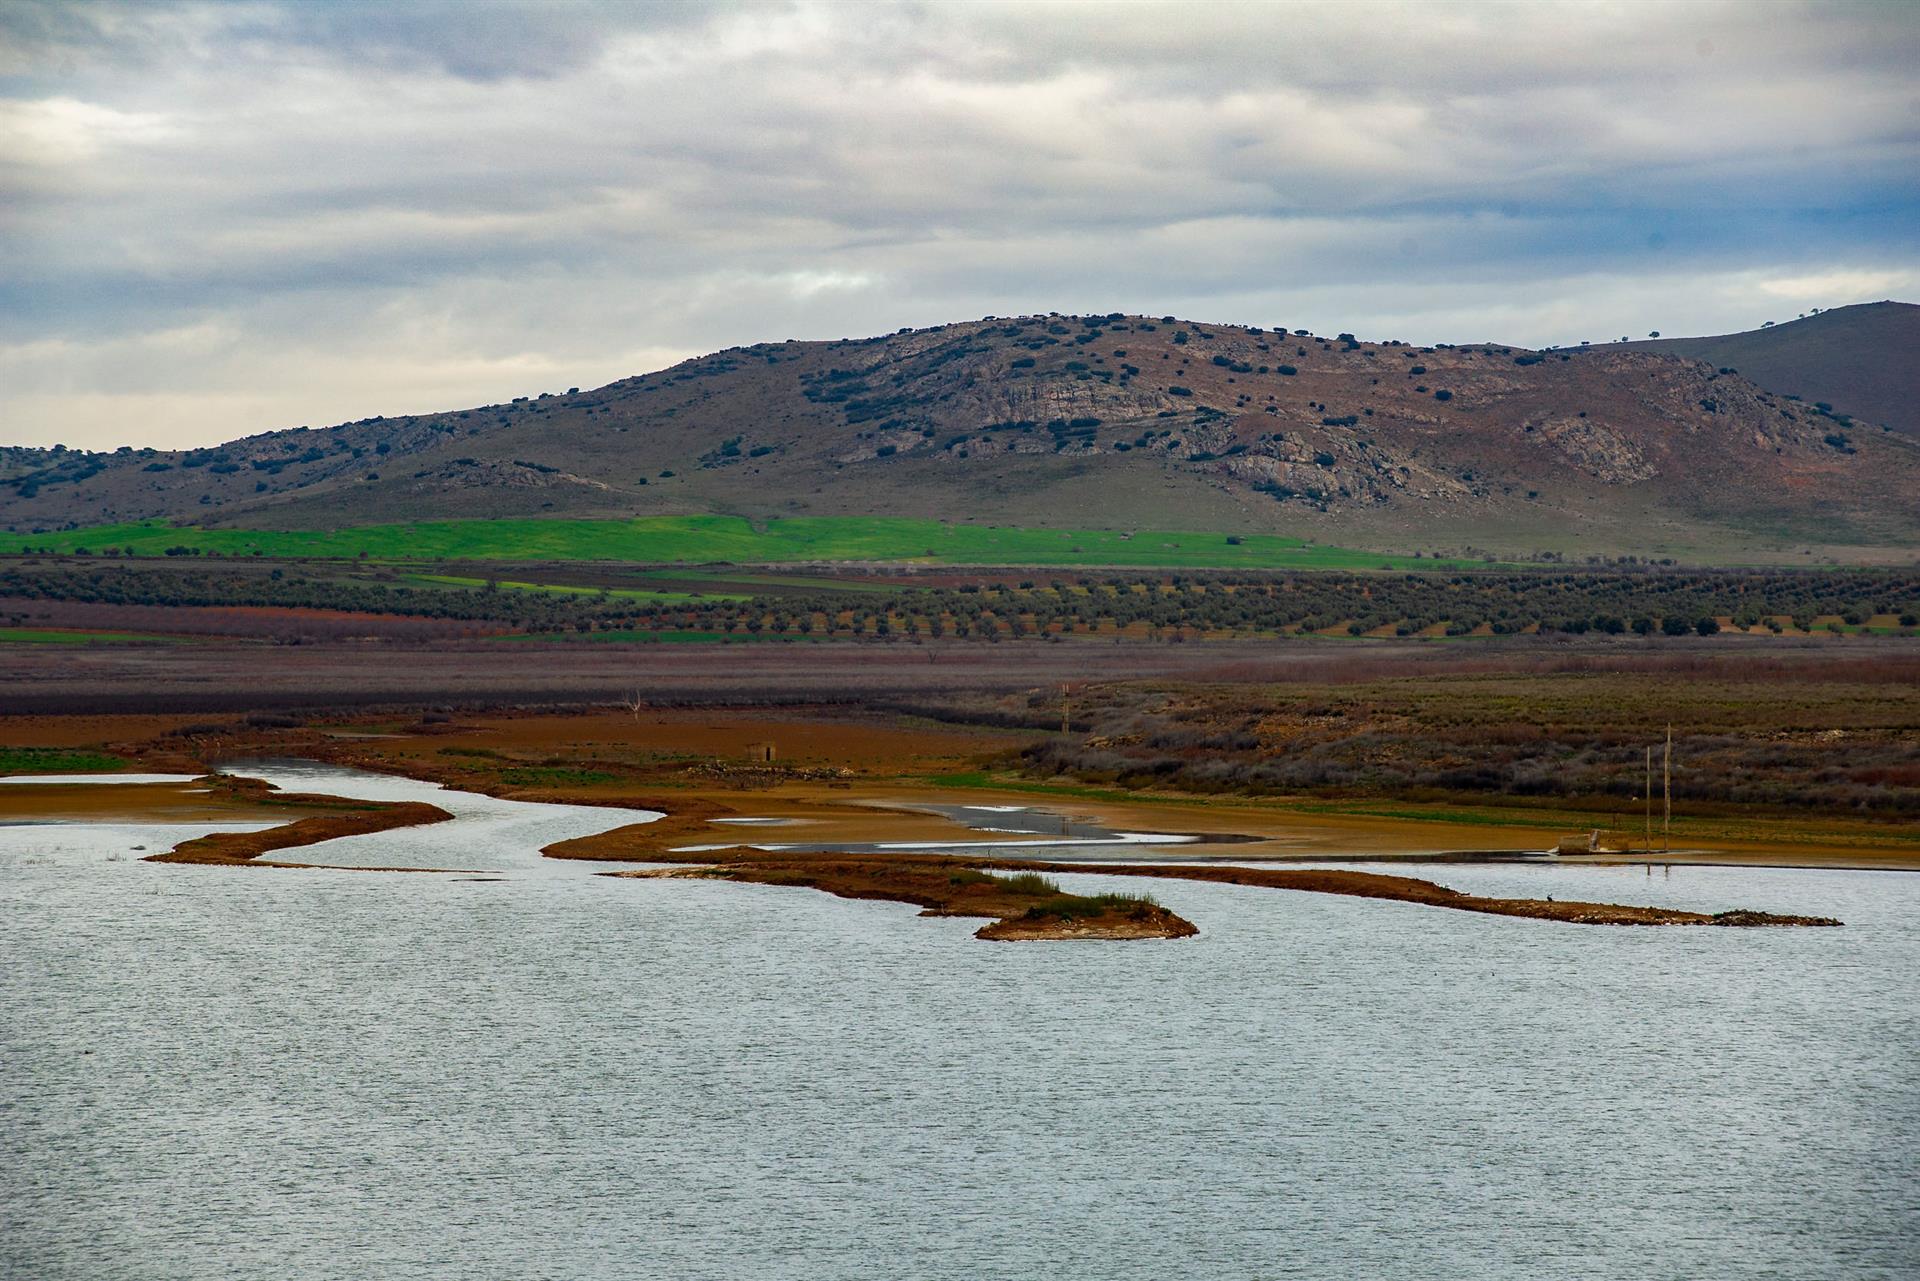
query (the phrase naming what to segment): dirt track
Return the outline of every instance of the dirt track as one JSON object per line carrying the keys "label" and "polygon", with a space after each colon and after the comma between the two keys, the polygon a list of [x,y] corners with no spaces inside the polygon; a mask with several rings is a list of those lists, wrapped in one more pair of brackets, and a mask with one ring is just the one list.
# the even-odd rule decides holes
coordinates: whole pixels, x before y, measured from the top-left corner
{"label": "dirt track", "polygon": [[[435,705],[484,706],[610,704],[639,689],[653,706],[862,704],[966,693],[1001,693],[1061,684],[1163,678],[1189,683],[1340,682],[1383,678],[1556,671],[1599,663],[1654,669],[1673,664],[1752,664],[1754,655],[1642,652],[1605,642],[1549,644],[1528,636],[1477,641],[1471,649],[1415,641],[1354,643],[1299,638],[1180,644],[1106,640],[974,642],[838,641],[807,643],[600,645],[593,643],[533,644],[505,641],[451,641],[430,645],[377,641],[282,645],[217,640],[181,645],[0,646],[0,688],[6,689],[5,715],[178,714]],[[1773,663],[1833,661],[1824,647],[1771,643],[1765,653]]]}
{"label": "dirt track", "polygon": [[1164,675],[1196,680],[1239,679],[1282,664],[1333,667],[1353,656],[1334,652],[1302,654],[1299,644],[1145,645],[1017,643],[928,645],[863,643],[527,647],[502,642],[426,648],[379,643],[306,646],[211,644],[170,647],[9,647],[0,651],[0,681],[10,714],[235,712],[265,708],[362,708],[382,705],[608,703],[639,687],[655,705],[700,702],[814,703],[970,691],[1006,691],[1062,682]]}

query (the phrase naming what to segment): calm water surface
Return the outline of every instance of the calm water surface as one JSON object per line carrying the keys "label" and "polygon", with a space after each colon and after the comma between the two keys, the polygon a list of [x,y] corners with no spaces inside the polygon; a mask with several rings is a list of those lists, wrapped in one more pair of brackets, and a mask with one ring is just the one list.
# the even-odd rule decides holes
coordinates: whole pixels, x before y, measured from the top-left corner
{"label": "calm water surface", "polygon": [[301,855],[330,862],[480,868],[505,879],[155,866],[135,854],[207,827],[0,827],[0,1276],[27,1278],[964,1278],[1913,1278],[1920,1270],[1920,878],[1893,874],[1517,867],[1434,867],[1418,873],[1471,890],[1836,914],[1845,930],[1597,929],[1242,887],[1158,882],[1152,892],[1204,931],[1175,944],[982,944],[967,921],[921,920],[905,905],[840,901],[809,891],[685,881],[614,881],[533,854],[539,845],[634,817],[463,797],[401,780],[283,767],[263,771],[284,785],[433,800],[462,815],[456,823],[311,847]]}

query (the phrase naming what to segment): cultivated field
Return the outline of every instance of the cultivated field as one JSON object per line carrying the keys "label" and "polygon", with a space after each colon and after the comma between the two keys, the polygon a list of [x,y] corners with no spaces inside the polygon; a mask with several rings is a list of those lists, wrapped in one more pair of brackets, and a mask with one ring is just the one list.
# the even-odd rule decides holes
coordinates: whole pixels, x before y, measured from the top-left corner
{"label": "cultivated field", "polygon": [[408,561],[466,559],[774,564],[804,562],[922,562],[932,564],[1354,569],[1425,566],[1433,561],[1310,543],[1296,538],[1162,530],[1048,529],[860,517],[797,518],[754,522],[727,516],[670,516],[625,520],[455,520],[360,526],[334,530],[274,530],[209,528],[142,522],[22,536],[18,548],[31,552],[155,555],[192,552],[244,556],[359,558]]}

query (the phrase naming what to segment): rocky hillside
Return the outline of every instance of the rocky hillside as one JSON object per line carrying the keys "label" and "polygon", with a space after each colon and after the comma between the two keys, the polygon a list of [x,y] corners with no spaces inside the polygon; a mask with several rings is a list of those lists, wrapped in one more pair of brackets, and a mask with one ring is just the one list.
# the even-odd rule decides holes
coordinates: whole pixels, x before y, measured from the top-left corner
{"label": "rocky hillside", "polygon": [[1705,362],[1616,347],[1540,352],[1496,345],[1424,347],[1148,317],[1055,315],[975,321],[869,339],[740,347],[603,387],[444,413],[266,433],[201,451],[10,452],[0,457],[0,524],[16,532],[156,517],[204,523],[304,528],[434,516],[637,515],[714,511],[749,515],[906,515],[1007,523],[1285,531],[1380,546],[1582,550],[1915,546],[1920,444],[1861,420],[1845,422]]}

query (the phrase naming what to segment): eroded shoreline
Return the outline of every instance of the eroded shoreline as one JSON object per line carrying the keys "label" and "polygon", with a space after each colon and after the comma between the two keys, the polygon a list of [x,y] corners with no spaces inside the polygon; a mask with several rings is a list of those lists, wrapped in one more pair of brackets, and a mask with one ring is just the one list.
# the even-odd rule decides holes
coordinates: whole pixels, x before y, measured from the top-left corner
{"label": "eroded shoreline", "polygon": [[[1425,862],[1544,851],[1574,832],[1608,824],[1600,812],[1547,805],[1459,806],[1361,796],[1335,803],[1313,797],[1132,791],[1041,781],[997,771],[995,759],[1033,738],[1030,732],[906,722],[897,717],[808,708],[778,710],[699,706],[623,712],[606,709],[478,709],[458,715],[358,713],[305,722],[291,717],[199,724],[179,716],[0,717],[0,740],[105,751],[135,767],[197,773],[228,760],[298,757],[442,784],[491,797],[603,807],[643,806],[681,816],[712,805],[714,815],[779,815],[803,820],[807,843],[944,840],[954,829],[930,815],[876,815],[875,809],[930,804],[1042,808],[1121,831],[1248,834],[1260,839],[1237,853],[1249,861],[1332,861],[1379,858]],[[1720,818],[1675,828],[1670,853],[1594,856],[1592,861],[1920,871],[1920,845],[1894,828],[1837,815],[1801,819],[1767,813],[1749,821]],[[778,764],[744,763],[755,744],[779,743]]]}
{"label": "eroded shoreline", "polygon": [[[608,877],[702,876],[757,884],[806,886],[847,898],[886,899],[920,905],[925,915],[994,916],[997,922],[977,933],[980,938],[1072,938],[1098,915],[1089,907],[1060,905],[1008,893],[991,873],[1010,873],[1014,878],[1081,874],[1218,883],[1384,900],[1479,913],[1585,925],[1763,927],[1836,927],[1839,919],[1735,909],[1713,914],[1677,909],[1592,902],[1482,897],[1415,878],[1340,869],[1286,869],[1195,864],[1091,863],[918,854],[881,857],[735,850],[703,854],[701,866],[607,872]],[[1140,933],[1117,933],[1100,937],[1184,937],[1198,928],[1168,912],[1169,922],[1135,917]]]}
{"label": "eroded shoreline", "polygon": [[[1078,895],[1065,892],[1048,876],[1079,874],[1198,881],[1366,898],[1572,924],[1838,927],[1838,919],[1737,909],[1713,914],[1658,907],[1591,902],[1482,897],[1415,878],[1339,869],[1232,866],[1198,863],[1107,863],[1000,857],[989,853],[862,852],[756,848],[744,843],[703,847],[691,866],[668,842],[715,831],[715,822],[738,816],[712,801],[675,809],[672,802],[653,802],[662,817],[549,844],[540,851],[544,858],[675,865],[602,873],[612,877],[643,878],[698,876],[760,884],[804,886],[847,898],[884,899],[918,905],[925,915],[989,917],[976,936],[988,940],[1182,938],[1198,933],[1198,927],[1143,895]],[[282,808],[324,810],[260,831],[214,833],[184,841],[146,861],[197,865],[310,868],[322,865],[261,858],[268,853],[345,837],[449,821],[452,813],[420,801],[376,801],[309,793],[281,793],[262,779],[220,775],[209,780],[212,790],[231,801]],[[354,868],[452,872],[455,868]]]}
{"label": "eroded shoreline", "polygon": [[[448,811],[424,802],[380,802],[309,793],[283,793],[259,779],[220,775],[210,778],[213,789],[229,797],[276,807],[328,810],[259,831],[212,833],[180,842],[168,851],[148,856],[144,861],[188,865],[311,868],[319,865],[261,858],[266,852],[303,847],[343,837],[366,835],[405,827],[444,822],[454,818]],[[352,870],[406,871],[452,869],[369,868]],[[342,808],[358,812],[338,813]]]}
{"label": "eroded shoreline", "polygon": [[[954,895],[945,887],[962,872],[1048,875],[1092,872],[1141,878],[1184,879],[1392,900],[1497,915],[1597,924],[1828,925],[1828,918],[1742,912],[1715,915],[1618,904],[1478,897],[1415,878],[1269,863],[1394,858],[1426,864],[1526,857],[1522,850],[1446,854],[1372,831],[1377,822],[1316,816],[1306,821],[1239,798],[1202,805],[1149,794],[1121,799],[939,787],[939,771],[980,738],[937,729],[801,720],[776,727],[812,734],[805,763],[742,766],[708,754],[745,735],[777,728],[722,712],[660,713],[638,717],[491,714],[465,726],[429,719],[370,738],[304,728],[190,727],[191,733],[168,731],[122,747],[123,757],[153,766],[231,760],[250,754],[294,756],[437,784],[501,800],[654,810],[663,817],[552,842],[541,851],[547,857],[623,863],[700,864],[718,878],[808,885],[848,897],[897,898],[937,912],[992,916],[1002,937],[1086,937],[1097,932],[1083,903],[1049,926],[1023,902],[986,902],[992,888]],[[228,803],[311,810],[293,821],[256,833],[221,833],[188,841],[154,860],[209,865],[304,866],[261,856],[326,840],[446,820],[447,812],[423,801],[369,802],[330,796],[280,795],[258,782],[226,779],[218,787]],[[1257,831],[1234,857],[1253,866],[1227,868],[1205,863],[1193,847],[1156,865],[1005,856],[1014,841],[973,841],[980,833],[951,816],[955,809],[1022,810],[1076,824],[1098,824],[1112,831],[1175,833],[1202,842]],[[1138,915],[1105,921],[1106,937],[1174,937],[1194,927],[1176,917],[1147,921]],[[614,752],[652,751],[690,736],[704,754],[649,757],[646,764],[615,763]],[[782,826],[798,841],[749,838],[750,824]],[[901,894],[902,878],[933,877]],[[1418,825],[1429,840],[1442,834],[1431,823]],[[901,869],[893,884],[879,870]]]}

